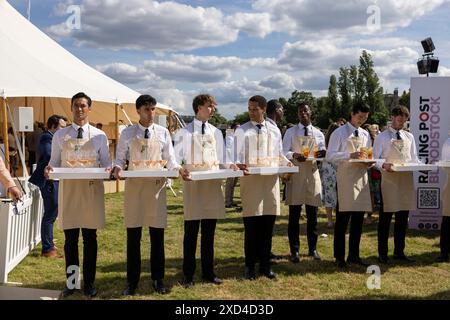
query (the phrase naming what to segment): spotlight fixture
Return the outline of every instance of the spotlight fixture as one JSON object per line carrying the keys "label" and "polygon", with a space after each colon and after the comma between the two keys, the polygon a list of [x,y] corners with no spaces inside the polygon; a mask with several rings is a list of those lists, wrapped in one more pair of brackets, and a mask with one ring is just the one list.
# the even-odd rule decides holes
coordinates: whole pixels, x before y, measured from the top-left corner
{"label": "spotlight fixture", "polygon": [[421,41],[422,46],[424,50],[424,53],[417,63],[418,70],[419,74],[426,74],[428,78],[430,72],[431,73],[437,73],[439,65],[439,60],[436,56],[435,58],[433,52],[435,49],[435,47],[431,37],[429,37]]}

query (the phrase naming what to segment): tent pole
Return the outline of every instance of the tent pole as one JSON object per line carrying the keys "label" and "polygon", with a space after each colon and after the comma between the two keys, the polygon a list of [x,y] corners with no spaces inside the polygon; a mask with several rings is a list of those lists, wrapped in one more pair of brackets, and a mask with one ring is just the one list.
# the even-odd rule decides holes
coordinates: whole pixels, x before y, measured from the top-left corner
{"label": "tent pole", "polygon": [[2,97],[1,100],[2,107],[3,121],[3,131],[4,145],[5,165],[8,171],[9,169],[10,171],[9,155],[9,151],[8,130],[8,121],[7,112],[6,101],[6,97]]}
{"label": "tent pole", "polygon": [[[114,152],[114,157],[115,157],[117,150],[119,135],[119,108],[120,106],[117,102],[115,105],[115,133]],[[118,180],[116,180],[116,192],[117,194],[120,190],[120,181]]]}
{"label": "tent pole", "polygon": [[169,125],[168,123],[169,128],[168,128],[171,135],[173,132],[173,125],[172,120],[173,122],[172,115],[173,115],[172,111],[169,111]]}
{"label": "tent pole", "polygon": [[45,124],[47,119],[46,116],[46,99],[47,98],[43,97],[43,106],[44,118],[44,122]]}

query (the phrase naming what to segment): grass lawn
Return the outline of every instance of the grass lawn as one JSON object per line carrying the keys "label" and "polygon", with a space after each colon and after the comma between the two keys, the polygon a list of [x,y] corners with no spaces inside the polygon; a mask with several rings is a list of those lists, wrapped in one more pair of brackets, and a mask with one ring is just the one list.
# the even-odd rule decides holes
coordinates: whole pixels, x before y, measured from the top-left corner
{"label": "grass lawn", "polygon": [[[440,264],[434,263],[434,258],[439,254],[439,234],[435,232],[408,231],[406,243],[406,253],[417,261],[412,264],[391,264],[387,266],[381,266],[381,290],[367,290],[366,282],[369,276],[365,268],[353,266],[344,272],[337,269],[333,262],[333,239],[332,230],[327,229],[325,214],[321,211],[319,217],[319,234],[329,234],[318,238],[318,249],[324,261],[317,262],[306,256],[307,251],[306,232],[306,221],[301,219],[301,263],[291,264],[287,259],[289,248],[287,236],[287,207],[282,205],[282,216],[277,218],[273,241],[273,253],[285,256],[272,267],[279,277],[275,282],[262,277],[254,281],[243,280],[244,265],[243,234],[243,224],[241,215],[232,209],[228,209],[226,219],[218,223],[215,241],[215,266],[217,275],[225,281],[219,286],[202,283],[199,256],[200,250],[197,251],[196,285],[190,289],[185,289],[176,283],[182,278],[183,209],[179,181],[173,186],[179,196],[175,197],[168,190],[168,228],[165,234],[166,262],[166,284],[172,288],[170,294],[162,296],[154,293],[150,285],[149,248],[149,237],[148,232],[143,233],[142,248],[142,274],[137,296],[130,299],[238,299],[409,299],[413,298],[438,299],[450,299],[450,263]],[[122,214],[123,202],[123,193],[106,195],[107,228],[98,232],[98,259],[96,285],[99,291],[98,299],[124,299],[120,293],[126,286],[126,231],[124,227]],[[49,259],[40,257],[40,245],[18,266],[9,275],[9,282],[22,282],[24,287],[61,290],[65,283],[65,266],[64,259]],[[364,227],[361,243],[361,257],[370,263],[377,264],[377,215],[374,224]],[[62,251],[64,242],[64,234],[55,229],[56,244]],[[78,293],[70,299],[84,299],[83,295]],[[393,249],[392,233],[389,244],[391,253]],[[80,235],[80,256],[82,251]],[[236,195],[240,194],[237,187]]]}

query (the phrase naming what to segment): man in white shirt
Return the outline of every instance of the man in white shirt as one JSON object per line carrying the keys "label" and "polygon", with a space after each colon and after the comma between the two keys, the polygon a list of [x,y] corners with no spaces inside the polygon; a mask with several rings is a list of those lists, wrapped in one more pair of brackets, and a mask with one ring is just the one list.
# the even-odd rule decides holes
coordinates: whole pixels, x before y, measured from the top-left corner
{"label": "man in white shirt", "polygon": [[[97,296],[97,290],[94,285],[96,269],[97,253],[97,245],[96,230],[105,227],[104,185],[102,180],[61,180],[59,186],[59,227],[64,230],[65,238],[64,248],[66,264],[66,274],[68,278],[72,276],[74,266],[79,267],[78,245],[79,231],[81,227],[83,239],[83,268],[84,294],[89,297]],[[83,93],[78,93],[71,100],[71,110],[73,114],[73,124],[55,132],[52,142],[51,158],[44,174],[47,179],[53,167],[72,167],[68,154],[76,149],[90,155],[95,155],[95,166],[110,169],[111,165],[109,157],[108,139],[104,132],[89,124],[88,116],[91,110],[92,99]],[[66,297],[75,293],[76,287],[66,287],[61,295]],[[87,160],[88,156],[84,155],[82,160]]]}
{"label": "man in white shirt", "polygon": [[[443,191],[443,216],[441,225],[440,244],[440,254],[436,260],[438,262],[449,262],[450,246],[450,171],[448,168],[444,168],[447,173],[447,181]],[[450,161],[450,137],[444,144],[442,150],[442,155],[441,160],[448,162]]]}
{"label": "man in white shirt", "polygon": [[[387,159],[383,164],[377,163],[376,166],[382,173],[381,191],[382,195],[381,207],[379,216],[378,231],[378,258],[381,263],[388,263],[388,243],[390,224],[393,216],[395,213],[394,238],[394,260],[412,261],[410,258],[406,257],[404,253],[406,232],[407,228],[409,211],[414,209],[414,203],[415,193],[413,176],[413,172],[395,172],[392,170],[393,162],[405,163],[409,160],[417,162],[418,160],[416,146],[414,136],[403,129],[410,116],[409,110],[403,106],[398,106],[393,109],[391,113],[391,118],[392,122],[391,126],[377,136],[374,142],[373,151],[373,155],[375,159]],[[399,148],[403,153],[401,153],[395,148],[396,144],[403,147]]]}
{"label": "man in white shirt", "polygon": [[316,260],[321,260],[320,256],[316,249],[317,241],[317,216],[318,208],[322,203],[322,189],[320,175],[316,162],[308,161],[301,150],[298,141],[304,137],[313,137],[317,151],[317,155],[313,155],[313,150],[309,150],[311,157],[317,156],[319,158],[325,157],[326,152],[324,135],[319,129],[312,126],[311,119],[311,110],[308,104],[301,102],[298,105],[298,117],[300,121],[297,125],[287,130],[283,139],[283,152],[289,160],[293,161],[295,165],[299,166],[299,173],[293,174],[287,183],[286,198],[286,203],[289,207],[288,235],[291,255],[290,261],[297,264],[300,260],[299,255],[300,244],[299,239],[300,226],[299,221],[301,213],[302,205],[305,205],[307,220],[307,235],[309,251],[308,255],[312,257]]}
{"label": "man in white shirt", "polygon": [[[243,217],[245,233],[244,238],[245,264],[245,279],[252,280],[256,279],[255,264],[259,259],[259,270],[262,275],[270,279],[277,278],[270,266],[270,260],[271,242],[276,216],[280,214],[280,197],[279,178],[275,175],[268,176],[260,175],[248,175],[247,168],[253,164],[251,157],[256,155],[252,151],[257,151],[256,159],[265,162],[275,158],[277,165],[293,165],[283,154],[281,135],[278,128],[264,118],[267,106],[266,98],[260,96],[254,96],[249,99],[248,106],[250,120],[235,131],[237,150],[237,164],[244,171],[245,177],[241,178],[241,196],[243,207]],[[267,145],[260,144],[259,138],[265,141]]]}
{"label": "man in white shirt", "polygon": [[178,163],[182,164],[184,168],[181,175],[183,179],[184,232],[183,249],[183,271],[184,277],[181,283],[187,289],[194,285],[194,275],[196,267],[196,259],[195,259],[199,229],[201,226],[201,254],[202,276],[203,280],[213,284],[220,285],[223,281],[214,273],[214,238],[217,220],[225,218],[225,206],[222,188],[222,180],[218,179],[212,180],[190,181],[190,171],[201,171],[217,169],[221,166],[238,170],[234,164],[227,163],[225,156],[224,140],[221,131],[208,122],[214,114],[217,103],[213,96],[206,94],[201,94],[194,98],[193,107],[195,114],[194,120],[184,128],[179,130],[175,137],[175,153]]}
{"label": "man in white shirt", "polygon": [[[125,183],[125,195],[124,199],[125,213],[125,223],[127,230],[127,287],[122,295],[134,295],[137,288],[141,272],[141,243],[142,227],[148,227],[151,243],[150,261],[152,284],[155,291],[160,294],[169,293],[163,282],[165,268],[164,231],[167,226],[166,187],[166,178],[128,178]],[[127,170],[135,170],[133,163],[140,159],[146,161],[167,161],[166,166],[168,170],[180,170],[181,166],[176,161],[170,133],[166,128],[154,123],[156,115],[156,99],[149,95],[141,95],[136,102],[136,107],[139,118],[138,124],[125,128],[120,136],[116,154],[115,166],[113,170],[116,179],[120,178],[122,171],[125,167],[127,162],[131,162]]]}
{"label": "man in white shirt", "polygon": [[345,255],[345,236],[348,224],[351,218],[349,242],[349,251],[347,263],[352,263],[367,266],[361,259],[359,255],[359,247],[364,217],[364,213],[372,211],[371,199],[367,169],[367,165],[358,163],[351,163],[347,160],[354,159],[362,159],[367,157],[366,153],[360,149],[362,147],[371,148],[371,140],[368,132],[360,127],[367,121],[370,110],[368,106],[362,103],[356,103],[352,110],[350,121],[334,131],[330,138],[326,157],[328,161],[332,161],[338,164],[337,175],[338,203],[337,208],[334,238],[334,255],[338,268],[346,268]]}

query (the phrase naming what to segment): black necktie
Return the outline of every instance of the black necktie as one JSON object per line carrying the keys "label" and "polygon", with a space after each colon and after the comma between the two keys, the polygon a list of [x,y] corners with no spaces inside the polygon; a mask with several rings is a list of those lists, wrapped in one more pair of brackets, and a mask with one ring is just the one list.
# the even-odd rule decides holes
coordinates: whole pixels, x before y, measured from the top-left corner
{"label": "black necktie", "polygon": [[77,139],[83,139],[83,129],[81,126],[78,130]]}
{"label": "black necktie", "polygon": [[306,127],[304,127],[304,136],[308,136],[308,128]]}
{"label": "black necktie", "polygon": [[144,139],[149,139],[149,129],[147,128],[146,130],[145,128]]}
{"label": "black necktie", "polygon": [[204,121],[202,124],[202,135],[206,134],[205,133],[206,125]]}
{"label": "black necktie", "polygon": [[354,135],[355,137],[359,137],[359,131],[357,130],[355,130]]}
{"label": "black necktie", "polygon": [[258,129],[258,133],[259,133],[262,127],[262,125],[260,124],[258,124],[256,125]]}
{"label": "black necktie", "polygon": [[397,140],[402,140],[401,135],[400,137],[400,133],[401,132],[397,131],[396,136],[397,136]]}

